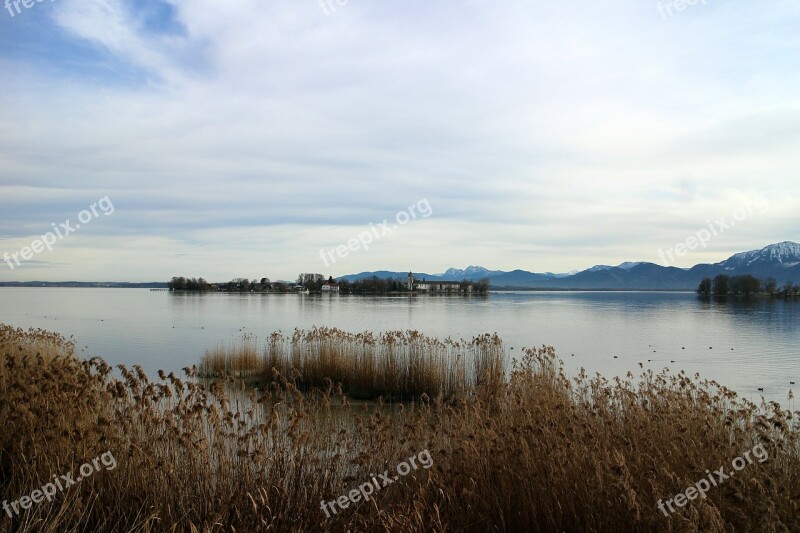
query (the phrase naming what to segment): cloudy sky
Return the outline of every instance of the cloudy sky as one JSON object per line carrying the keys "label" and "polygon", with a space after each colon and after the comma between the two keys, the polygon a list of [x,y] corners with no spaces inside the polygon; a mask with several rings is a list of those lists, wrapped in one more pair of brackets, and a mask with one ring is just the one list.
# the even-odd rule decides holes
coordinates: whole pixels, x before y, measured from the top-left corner
{"label": "cloudy sky", "polygon": [[[68,219],[73,228],[82,210],[85,224],[14,268],[0,262],[0,280],[56,280],[161,281],[180,274],[220,281],[235,277],[293,279],[301,270],[335,275],[382,269],[434,272],[476,264],[496,269],[562,272],[634,259],[663,263],[659,255],[720,218],[741,218],[703,247],[679,257],[676,266],[719,261],[733,253],[800,237],[800,5],[797,1],[701,0],[679,12],[671,2],[643,0],[546,2],[315,0],[178,1],[48,0],[28,6],[10,3],[0,14],[0,253],[16,253]],[[386,221],[392,231],[326,265],[319,255]],[[412,206],[429,205],[431,210],[401,225]],[[90,206],[105,197],[113,209],[90,216]]]}

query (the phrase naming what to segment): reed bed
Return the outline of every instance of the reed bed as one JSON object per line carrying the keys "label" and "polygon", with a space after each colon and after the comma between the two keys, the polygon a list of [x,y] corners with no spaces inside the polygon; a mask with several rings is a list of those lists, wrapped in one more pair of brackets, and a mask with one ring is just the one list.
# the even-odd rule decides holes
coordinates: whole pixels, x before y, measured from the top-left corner
{"label": "reed bed", "polygon": [[363,399],[405,400],[426,395],[434,397],[440,394],[449,399],[460,395],[482,383],[498,384],[505,380],[507,365],[506,354],[499,336],[486,334],[467,340],[439,339],[428,337],[417,331],[392,331],[377,335],[370,332],[355,334],[332,328],[314,328],[308,331],[296,329],[290,337],[277,332],[270,336],[260,356],[256,355],[257,339],[250,333],[228,347],[220,346],[205,353],[200,364],[200,376],[213,378],[227,376],[242,378],[260,377],[262,386],[272,381],[274,371],[287,376],[292,375],[301,390],[324,387],[327,379],[340,384],[349,397]]}
{"label": "reed bed", "polygon": [[[0,420],[0,498],[10,501],[31,493],[56,475],[76,471],[79,464],[110,450],[119,464],[113,471],[101,472],[12,518],[0,513],[0,530],[9,532],[156,531],[800,531],[800,413],[783,410],[775,403],[756,405],[713,382],[694,376],[644,373],[638,378],[608,380],[583,374],[569,380],[551,348],[527,349],[504,380],[473,383],[462,396],[445,401],[443,394],[401,404],[389,413],[383,405],[353,407],[335,382],[301,393],[297,377],[276,372],[270,384],[236,401],[220,381],[204,386],[193,369],[149,379],[138,367],[113,370],[100,359],[78,360],[69,342],[51,333],[0,327]],[[770,459],[748,467],[668,517],[655,506],[738,456],[760,443]],[[429,470],[417,470],[362,501],[327,518],[320,507],[426,448],[435,463]],[[51,346],[47,355],[35,352],[37,346]]]}
{"label": "reed bed", "polygon": [[227,347],[221,344],[212,349],[206,351],[201,360],[199,369],[201,376],[207,377],[226,376],[237,378],[244,378],[263,373],[263,364],[259,357],[256,337],[252,334],[243,334],[243,338]]}

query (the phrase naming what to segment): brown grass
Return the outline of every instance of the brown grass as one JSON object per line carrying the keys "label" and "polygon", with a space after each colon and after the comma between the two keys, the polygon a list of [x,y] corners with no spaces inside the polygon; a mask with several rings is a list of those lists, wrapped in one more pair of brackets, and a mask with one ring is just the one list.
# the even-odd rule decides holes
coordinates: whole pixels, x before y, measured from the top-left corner
{"label": "brown grass", "polygon": [[251,334],[245,335],[242,340],[227,347],[220,346],[205,353],[198,368],[202,377],[221,377],[230,376],[241,378],[260,376],[262,386],[273,380],[273,369],[286,376],[292,376],[297,386],[304,391],[315,387],[324,389],[327,379],[342,384],[343,389],[350,397],[364,399],[411,399],[426,394],[432,397],[441,393],[445,398],[453,398],[482,383],[498,384],[506,378],[506,356],[499,336],[486,334],[467,341],[426,337],[417,331],[391,331],[378,336],[368,333],[353,334],[334,328],[315,328],[309,331],[297,330],[289,337],[277,332],[271,335],[259,357],[257,353],[257,339]]}
{"label": "brown grass", "polygon": [[[296,381],[278,373],[265,392],[236,400],[218,383],[202,387],[188,368],[184,379],[171,374],[152,381],[138,368],[113,371],[101,360],[79,361],[68,342],[44,331],[24,332],[0,325],[0,421],[0,492],[4,500],[15,500],[46,483],[53,475],[76,471],[79,464],[110,450],[118,462],[116,470],[98,473],[13,519],[0,514],[0,530],[13,531],[504,531],[800,531],[800,455],[797,416],[773,404],[756,406],[714,383],[684,376],[644,373],[639,381],[564,376],[551,348],[528,349],[507,380],[470,386],[460,399],[427,398],[389,410],[382,406],[353,408],[331,383],[302,395]],[[414,472],[376,494],[374,501],[352,505],[327,520],[320,506],[424,449],[430,450],[435,467]],[[769,452],[769,461],[753,464],[669,517],[658,512],[656,501],[669,498],[758,443]],[[50,346],[47,357],[34,352],[40,346]]]}
{"label": "brown grass", "polygon": [[227,347],[221,344],[214,348],[206,351],[201,360],[199,371],[200,375],[206,377],[228,376],[236,378],[244,378],[263,373],[262,363],[258,354],[257,340],[253,334],[245,334],[240,341],[234,343]]}

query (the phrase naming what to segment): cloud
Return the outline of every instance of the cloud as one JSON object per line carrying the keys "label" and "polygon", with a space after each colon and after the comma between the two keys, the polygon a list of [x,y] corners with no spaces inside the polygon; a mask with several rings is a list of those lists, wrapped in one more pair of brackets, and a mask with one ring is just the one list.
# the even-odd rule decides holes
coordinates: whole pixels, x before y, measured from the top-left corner
{"label": "cloud", "polygon": [[789,2],[770,1],[756,6],[740,0],[694,6],[664,21],[653,4],[628,1],[611,6],[595,2],[536,5],[514,1],[495,6],[470,1],[456,7],[417,1],[379,4],[352,0],[327,16],[316,2],[250,0],[234,4],[207,0],[133,3],[120,0],[63,1],[39,5],[28,19],[6,17],[0,24],[14,40],[0,51],[0,65],[13,74],[0,101],[0,129],[14,133],[0,138],[0,250],[27,240],[107,194],[115,201],[116,214],[88,230],[52,278],[91,279],[110,270],[122,280],[166,279],[202,265],[207,278],[254,274],[284,279],[311,269],[320,248],[347,238],[426,196],[436,213],[373,249],[350,258],[332,275],[382,268],[436,271],[491,260],[493,268],[564,271],[593,264],[655,258],[656,250],[685,239],[687,230],[734,208],[742,198],[761,194],[786,203],[717,242],[719,257],[689,256],[686,261],[719,260],[728,252],[794,238],[797,207],[798,83],[800,42],[794,32],[800,8]]}

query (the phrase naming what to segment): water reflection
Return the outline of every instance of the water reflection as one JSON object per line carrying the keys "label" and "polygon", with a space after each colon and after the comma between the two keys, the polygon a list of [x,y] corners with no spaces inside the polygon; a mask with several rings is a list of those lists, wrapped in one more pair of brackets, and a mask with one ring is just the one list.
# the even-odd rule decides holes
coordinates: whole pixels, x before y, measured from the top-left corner
{"label": "water reflection", "polygon": [[263,342],[274,331],[290,332],[296,327],[330,326],[353,332],[416,329],[427,335],[468,339],[478,334],[497,332],[514,355],[524,346],[553,345],[572,374],[582,368],[612,376],[649,369],[685,370],[718,381],[757,401],[762,392],[768,399],[785,400],[791,381],[800,382],[800,322],[798,302],[770,299],[703,301],[692,293],[552,292],[510,293],[465,297],[431,296],[370,296],[271,294],[171,293],[129,289],[0,288],[0,321],[22,327],[39,327],[74,336],[86,354],[103,355],[110,363],[139,364],[152,376],[159,368],[174,372],[197,363],[206,348],[238,339],[245,332],[253,333]]}

